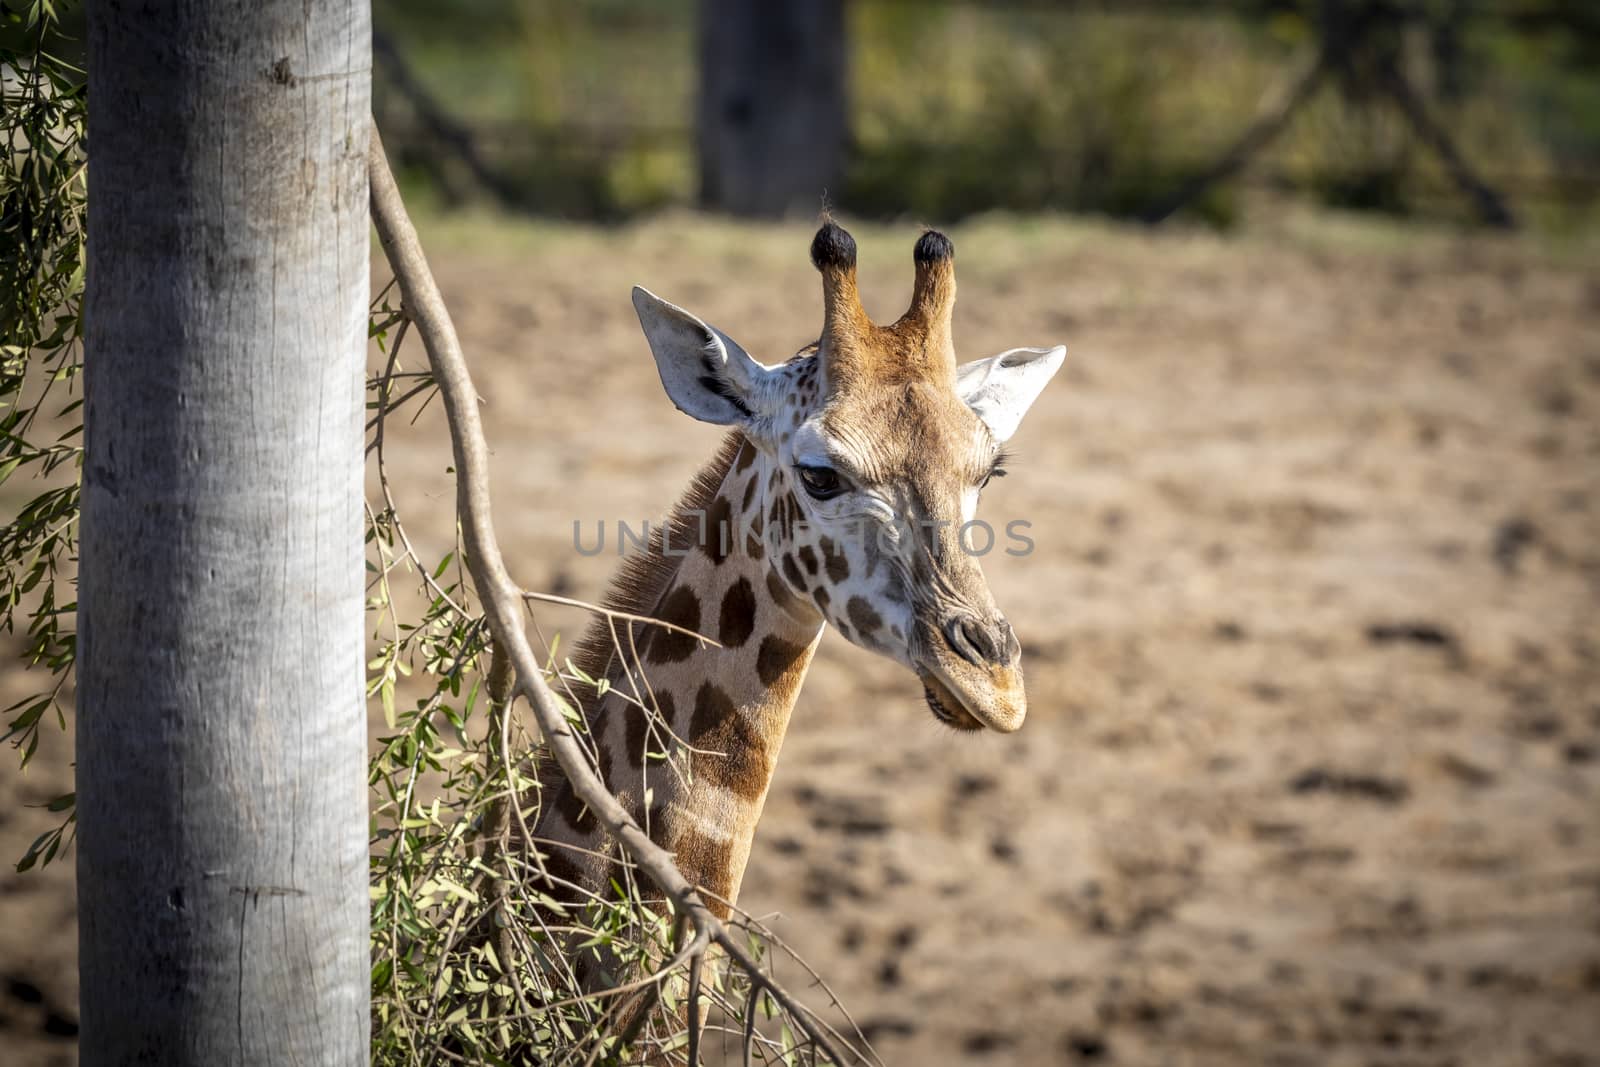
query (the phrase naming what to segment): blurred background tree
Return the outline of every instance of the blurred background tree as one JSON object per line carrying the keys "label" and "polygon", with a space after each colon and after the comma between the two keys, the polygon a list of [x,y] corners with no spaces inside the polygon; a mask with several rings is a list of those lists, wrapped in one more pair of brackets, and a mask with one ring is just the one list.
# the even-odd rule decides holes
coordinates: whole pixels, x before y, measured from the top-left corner
{"label": "blurred background tree", "polygon": [[793,0],[756,4],[740,0],[702,0],[698,25],[699,94],[696,121],[700,206],[744,216],[777,217],[815,212],[819,193],[835,186],[843,171],[848,131],[846,88],[846,48],[843,0]]}
{"label": "blurred background tree", "polygon": [[[1181,199],[1184,213],[1224,225],[1239,214],[1241,194],[1265,189],[1337,207],[1432,218],[1498,221],[1485,196],[1500,200],[1507,218],[1564,230],[1593,216],[1600,185],[1600,7],[1585,0],[1125,0],[1116,4],[1036,0],[779,0],[754,6],[718,0],[471,0],[446,6],[415,0],[378,0],[378,109],[406,183],[441,207],[487,201],[553,216],[611,220],[666,206],[698,204],[740,215],[814,214],[823,200],[860,215],[950,220],[986,210],[1056,210],[1156,217]],[[1331,54],[1302,100],[1293,93],[1299,76]],[[1251,135],[1286,110],[1291,113],[1257,144]]]}

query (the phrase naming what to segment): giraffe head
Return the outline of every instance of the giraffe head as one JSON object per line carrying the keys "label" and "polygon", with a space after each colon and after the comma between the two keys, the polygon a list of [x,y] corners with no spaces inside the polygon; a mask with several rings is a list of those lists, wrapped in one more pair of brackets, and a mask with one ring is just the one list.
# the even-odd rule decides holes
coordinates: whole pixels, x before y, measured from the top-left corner
{"label": "giraffe head", "polygon": [[915,670],[935,718],[958,729],[1016,730],[1027,712],[1018,641],[994,601],[979,563],[981,545],[972,524],[983,486],[1003,472],[1004,448],[1025,412],[1063,361],[1064,349],[1016,349],[958,367],[951,332],[955,286],[953,248],[946,236],[928,230],[914,246],[916,277],[910,309],[891,326],[872,323],[859,301],[856,282],[856,245],[848,233],[830,221],[816,233],[811,258],[822,276],[825,313],[820,340],[783,365],[762,366],[718,328],[638,287],[632,296],[667,392],[677,407],[699,420],[738,427],[763,456],[734,525],[759,537],[773,594],[834,625],[851,641]]}

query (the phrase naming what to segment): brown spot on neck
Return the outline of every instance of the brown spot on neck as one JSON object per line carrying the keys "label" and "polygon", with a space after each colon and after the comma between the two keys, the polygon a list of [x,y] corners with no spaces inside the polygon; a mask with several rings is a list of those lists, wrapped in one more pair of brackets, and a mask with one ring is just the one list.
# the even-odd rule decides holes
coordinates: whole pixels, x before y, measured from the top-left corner
{"label": "brown spot on neck", "polygon": [[678,662],[687,659],[701,643],[693,634],[699,632],[701,624],[701,604],[698,596],[691,588],[679,586],[671,591],[661,603],[655,614],[658,619],[683,629],[677,630],[656,626],[645,655],[650,662],[661,663]]}
{"label": "brown spot on neck", "polygon": [[782,567],[783,573],[793,587],[800,589],[805,589],[807,584],[794,555],[786,554],[782,560]]}
{"label": "brown spot on neck", "polygon": [[777,743],[771,743],[756,719],[760,709],[739,709],[718,685],[707,680],[698,689],[689,728],[689,742],[696,749],[695,774],[720,784],[733,794],[748,802],[757,802],[764,797],[772,772],[772,756]]}
{"label": "brown spot on neck", "polygon": [[[619,712],[627,717],[624,742],[627,747],[624,760],[629,767],[643,767],[647,746],[656,751],[665,751],[667,747],[664,741],[657,741],[652,745],[649,726],[654,713],[629,702],[621,702]],[[661,721],[670,727],[676,715],[675,703],[670,692],[660,691],[655,694]],[[663,736],[658,729],[658,736]]]}
{"label": "brown spot on neck", "polygon": [[848,560],[841,546],[836,544],[828,538],[823,538],[820,543],[824,556],[824,567],[829,581],[836,585],[843,582],[849,577],[850,569]]}
{"label": "brown spot on neck", "polygon": [[731,585],[723,596],[719,616],[718,640],[727,648],[738,648],[745,644],[753,632],[757,608],[755,593],[748,579],[741,576]]}
{"label": "brown spot on neck", "polygon": [[557,810],[569,826],[582,834],[597,826],[597,820],[569,783],[560,791]]}
{"label": "brown spot on neck", "polygon": [[766,576],[766,584],[769,597],[784,612],[797,620],[804,619],[807,608],[801,600],[792,593],[775,571],[769,569]]}
{"label": "brown spot on neck", "polygon": [[697,747],[704,747],[700,743],[731,716],[736,715],[736,708],[724,690],[711,681],[703,682],[697,691],[690,727],[690,742]]}
{"label": "brown spot on neck", "polygon": [[796,644],[772,634],[762,639],[757,656],[757,673],[763,685],[772,688],[798,665],[803,666],[803,657],[807,657],[811,646]]}
{"label": "brown spot on neck", "polygon": [[543,856],[541,865],[546,876],[547,883],[558,899],[567,899],[583,884],[584,874],[572,849],[559,846],[548,847]]}
{"label": "brown spot on neck", "polygon": [[846,606],[848,617],[858,633],[864,637],[873,634],[882,624],[881,615],[861,596],[851,596]]}
{"label": "brown spot on neck", "polygon": [[679,828],[669,846],[675,854],[679,868],[689,882],[707,891],[706,908],[720,919],[727,920],[731,914],[727,902],[734,896],[733,841],[714,839],[696,827],[690,825]]}
{"label": "brown spot on neck", "polygon": [[713,564],[722,564],[734,548],[737,535],[733,527],[732,517],[733,513],[732,505],[726,495],[720,493],[712,502],[705,514],[706,524],[702,546],[706,554]]}

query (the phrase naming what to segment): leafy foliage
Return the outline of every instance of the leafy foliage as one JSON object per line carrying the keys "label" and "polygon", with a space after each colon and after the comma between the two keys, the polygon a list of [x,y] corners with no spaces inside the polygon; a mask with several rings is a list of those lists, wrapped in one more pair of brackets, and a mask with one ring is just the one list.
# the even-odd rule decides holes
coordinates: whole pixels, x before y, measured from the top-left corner
{"label": "leafy foliage", "polygon": [[[46,672],[43,687],[7,708],[4,738],[18,749],[23,767],[37,754],[47,722],[67,726],[61,697],[75,659],[74,604],[71,581],[75,559],[79,496],[77,472],[82,458],[76,382],[80,373],[86,189],[83,138],[86,114],[82,72],[55,53],[62,40],[55,4],[38,1],[3,11],[6,33],[0,37],[0,134],[7,148],[0,156],[0,495],[18,511],[0,530],[0,630],[13,634],[23,628],[25,662]],[[53,860],[69,837],[74,799],[70,793],[51,802],[48,809],[63,814],[63,822],[36,839],[17,864],[18,871]],[[48,487],[31,495],[17,486],[24,473],[43,480]]]}

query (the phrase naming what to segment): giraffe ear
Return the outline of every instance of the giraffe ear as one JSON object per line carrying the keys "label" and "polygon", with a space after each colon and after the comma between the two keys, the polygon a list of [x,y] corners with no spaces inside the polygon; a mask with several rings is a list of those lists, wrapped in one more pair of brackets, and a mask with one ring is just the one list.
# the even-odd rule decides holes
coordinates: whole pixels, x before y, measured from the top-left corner
{"label": "giraffe ear", "polygon": [[996,441],[1003,443],[1012,436],[1029,408],[1065,359],[1064,345],[1048,349],[1028,348],[1013,349],[995,356],[958,367],[956,388],[961,397],[988,427]]}
{"label": "giraffe ear", "polygon": [[755,361],[731,338],[690,313],[637,286],[632,291],[633,303],[652,351],[665,390],[676,407],[698,420],[721,425],[743,425],[763,414],[766,385],[773,372]]}

